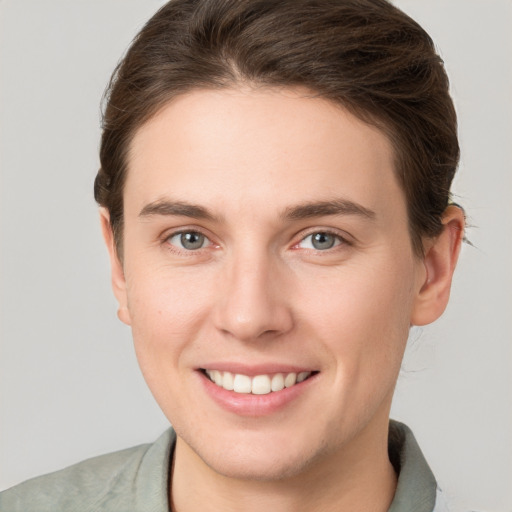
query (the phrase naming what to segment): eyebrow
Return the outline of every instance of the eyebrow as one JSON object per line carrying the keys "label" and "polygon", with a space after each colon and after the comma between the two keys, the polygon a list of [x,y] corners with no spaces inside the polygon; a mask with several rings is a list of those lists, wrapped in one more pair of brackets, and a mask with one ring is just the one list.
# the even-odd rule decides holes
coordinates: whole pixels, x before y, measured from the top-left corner
{"label": "eyebrow", "polygon": [[339,198],[332,200],[306,203],[286,208],[283,214],[283,218],[290,220],[298,220],[324,216],[337,215],[354,215],[373,220],[376,216],[375,212],[359,204],[349,200]]}
{"label": "eyebrow", "polygon": [[[282,212],[281,217],[287,220],[300,220],[324,216],[341,215],[354,215],[373,220],[376,216],[375,212],[359,204],[349,200],[339,198],[326,201],[309,202],[288,207]],[[181,216],[205,220],[215,221],[220,219],[205,207],[187,202],[162,199],[146,204],[139,213],[139,217],[147,217],[155,215],[168,216]]]}
{"label": "eyebrow", "polygon": [[212,214],[209,210],[202,206],[180,201],[173,201],[162,199],[150,203],[144,206],[140,212],[138,217],[148,217],[153,215],[170,216],[180,216],[208,220],[217,220],[216,216]]}

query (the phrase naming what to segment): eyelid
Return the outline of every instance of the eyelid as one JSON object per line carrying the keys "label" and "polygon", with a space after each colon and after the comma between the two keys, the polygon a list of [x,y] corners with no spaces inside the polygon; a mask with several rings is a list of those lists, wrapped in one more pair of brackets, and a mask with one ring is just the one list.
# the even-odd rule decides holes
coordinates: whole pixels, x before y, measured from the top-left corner
{"label": "eyelid", "polygon": [[[205,230],[197,226],[181,226],[178,228],[170,229],[163,232],[161,236],[159,237],[162,245],[173,252],[178,254],[191,255],[203,252],[202,251],[211,247],[219,247],[212,239],[213,237],[205,232]],[[209,242],[207,246],[194,250],[182,248],[169,242],[170,239],[185,233],[197,233],[205,237],[205,239]]]}
{"label": "eyelid", "polygon": [[[180,232],[172,234],[167,240],[172,240],[178,237],[180,238],[184,235],[188,235],[192,234],[197,235],[202,238],[202,242],[201,246],[196,249],[188,249],[184,248],[187,250],[196,251],[211,245],[211,241],[206,236],[201,233],[193,231],[186,231],[180,233]],[[205,246],[204,244],[206,241],[207,245]],[[175,245],[171,242],[170,241],[171,245]]]}
{"label": "eyelid", "polygon": [[333,236],[340,242],[328,249],[323,250],[319,249],[303,249],[305,250],[309,250],[317,252],[326,252],[332,251],[341,246],[351,246],[355,243],[348,234],[340,231],[333,228],[327,228],[318,227],[314,228],[311,228],[304,232],[300,234],[300,238],[297,242],[293,244],[292,249],[300,249],[299,244],[309,237],[317,233],[321,233]]}
{"label": "eyelid", "polygon": [[[159,237],[161,244],[166,246],[170,250],[174,252],[189,255],[199,253],[206,249],[220,247],[220,245],[214,241],[214,237],[203,228],[198,226],[190,225],[192,226],[182,226],[165,230]],[[299,244],[304,241],[307,237],[311,236],[317,233],[324,233],[335,237],[341,242],[336,244],[331,248],[323,250],[319,249],[303,249],[318,252],[323,252],[325,253],[336,250],[339,246],[350,246],[354,245],[355,241],[352,236],[345,232],[331,227],[327,228],[323,227],[313,227],[303,231],[294,237],[297,241],[292,244],[292,249],[300,249]],[[175,245],[169,243],[169,239],[184,233],[198,233],[205,237],[209,242],[207,246],[194,250],[181,249]]]}

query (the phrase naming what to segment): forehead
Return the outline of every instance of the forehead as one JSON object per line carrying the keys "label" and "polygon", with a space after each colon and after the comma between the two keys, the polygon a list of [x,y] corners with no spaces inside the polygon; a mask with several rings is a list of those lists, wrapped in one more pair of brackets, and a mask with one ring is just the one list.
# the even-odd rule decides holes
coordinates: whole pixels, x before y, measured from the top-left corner
{"label": "forehead", "polygon": [[346,196],[372,209],[391,204],[404,203],[394,172],[394,155],[390,141],[383,132],[365,123],[332,102],[316,97],[303,90],[249,89],[224,89],[220,90],[196,90],[175,98],[137,131],[130,146],[125,194],[126,208],[140,211],[147,203],[169,196],[185,200],[191,197],[203,204],[241,210],[264,205],[282,209],[292,202],[330,199],[332,195]]}

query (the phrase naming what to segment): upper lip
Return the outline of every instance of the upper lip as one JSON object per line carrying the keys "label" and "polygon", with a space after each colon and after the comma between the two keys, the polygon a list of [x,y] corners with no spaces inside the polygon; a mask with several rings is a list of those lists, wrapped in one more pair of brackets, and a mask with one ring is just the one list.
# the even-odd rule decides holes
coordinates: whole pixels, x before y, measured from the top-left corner
{"label": "upper lip", "polygon": [[316,369],[305,365],[297,365],[277,363],[246,364],[237,362],[211,362],[200,366],[198,369],[205,370],[216,370],[236,374],[240,374],[252,377],[259,375],[282,373],[291,373],[310,372],[317,371]]}

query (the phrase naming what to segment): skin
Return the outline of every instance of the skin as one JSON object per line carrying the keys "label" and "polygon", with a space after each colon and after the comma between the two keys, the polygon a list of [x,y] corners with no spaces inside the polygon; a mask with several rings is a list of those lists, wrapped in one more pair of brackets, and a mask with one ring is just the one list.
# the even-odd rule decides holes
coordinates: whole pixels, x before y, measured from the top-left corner
{"label": "skin", "polygon": [[[148,386],[178,434],[171,486],[172,510],[262,510],[266,505],[274,510],[387,510],[395,492],[396,477],[387,456],[387,433],[390,405],[410,327],[434,321],[444,311],[461,240],[464,219],[459,208],[448,208],[443,221],[445,229],[436,240],[425,240],[426,257],[415,256],[410,240],[404,195],[395,177],[392,146],[384,134],[324,99],[307,97],[306,91],[235,88],[216,91],[197,90],[176,98],[138,130],[131,144],[124,202],[123,263],[117,257],[106,210],[101,211],[102,227],[111,258],[113,287],[120,306],[119,317],[132,327],[137,357]],[[200,368],[216,368],[220,363],[250,368],[291,365],[317,372],[295,398],[269,414],[238,414],[219,405],[206,391]],[[179,232],[198,232],[205,236],[203,246],[193,251],[182,246]],[[329,201],[344,201],[341,212],[308,211],[296,207]],[[333,248],[319,249],[312,244],[312,233],[332,233]],[[206,218],[188,208],[176,213],[176,203],[198,205],[210,213]]]}

